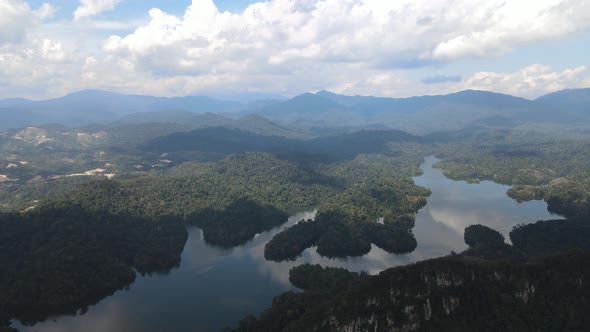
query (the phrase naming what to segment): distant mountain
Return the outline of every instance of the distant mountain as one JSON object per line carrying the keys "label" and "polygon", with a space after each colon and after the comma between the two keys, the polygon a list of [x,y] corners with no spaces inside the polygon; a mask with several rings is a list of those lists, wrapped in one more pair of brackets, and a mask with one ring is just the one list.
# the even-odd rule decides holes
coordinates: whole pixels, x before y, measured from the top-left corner
{"label": "distant mountain", "polygon": [[584,89],[568,89],[559,91],[552,93],[547,94],[540,97],[535,100],[536,102],[551,103],[571,103],[580,104],[585,103],[586,105],[590,104],[590,88],[586,88]]}
{"label": "distant mountain", "polygon": [[311,135],[304,132],[296,131],[279,125],[257,114],[250,114],[234,122],[232,126],[234,128],[265,136],[277,136],[298,139],[311,137]]}
{"label": "distant mountain", "polygon": [[6,130],[12,128],[18,128],[27,126],[32,125],[36,125],[44,123],[53,122],[51,121],[47,121],[47,119],[40,116],[37,113],[25,110],[16,110],[12,107],[4,107],[0,108],[0,117],[3,121],[0,121],[0,130]]}
{"label": "distant mountain", "polygon": [[[502,116],[510,118],[511,114],[530,111],[534,105],[533,101],[508,95],[484,91],[468,90],[446,95],[412,97],[408,98],[392,98],[365,96],[345,96],[323,90],[313,94],[304,94],[284,102],[273,104],[254,111],[274,121],[284,125],[297,127],[315,131],[319,128],[349,128],[370,127],[393,128],[422,134],[438,130],[457,130],[475,121]],[[509,118],[506,122],[512,124]]]}
{"label": "distant mountain", "polygon": [[32,102],[31,100],[22,98],[11,98],[7,99],[4,99],[0,100],[0,108],[8,107],[12,107],[18,105],[24,104],[27,103]]}
{"label": "distant mountain", "polygon": [[225,116],[208,112],[201,114],[197,114],[182,110],[161,110],[163,111],[145,112],[140,112],[127,115],[119,118],[112,121],[111,124],[117,126],[133,124],[158,123],[174,123],[183,124],[194,128],[213,126],[224,126],[233,124],[234,120]]}
{"label": "distant mountain", "polygon": [[126,95],[103,91],[95,90],[86,90],[70,94],[59,98],[38,103],[45,106],[60,106],[75,110],[82,108],[87,108],[87,110],[105,111],[120,115],[141,112],[155,111],[169,109],[174,109],[188,111],[197,113],[214,112],[223,112],[239,110],[241,103],[217,100],[204,96],[170,97],[158,97],[138,95]]}
{"label": "distant mountain", "polygon": [[136,113],[122,117],[112,122],[114,126],[122,126],[146,124],[171,123],[180,125],[187,130],[203,128],[215,127],[234,128],[260,135],[271,136],[278,136],[292,138],[309,138],[312,136],[304,132],[295,131],[275,123],[257,114],[251,114],[238,119],[234,119],[218,114],[211,113],[197,114],[185,111],[175,110],[167,110],[163,111]]}
{"label": "distant mountain", "polygon": [[347,106],[352,106],[357,105],[364,101],[371,99],[375,99],[375,97],[359,96],[351,96],[341,95],[325,90],[321,90],[314,95],[330,99],[342,105]]}
{"label": "distant mountain", "polygon": [[346,107],[336,102],[329,98],[309,93],[305,93],[283,102],[270,105],[260,109],[257,113],[264,115],[275,114],[282,114],[294,112],[302,114],[308,114],[319,113],[327,111],[343,109]]}
{"label": "distant mountain", "polygon": [[265,99],[263,100],[259,100],[250,102],[245,105],[244,108],[243,112],[246,113],[251,113],[259,110],[266,107],[283,102],[285,100],[279,100]]}
{"label": "distant mountain", "polygon": [[233,101],[243,103],[249,103],[261,100],[273,100],[278,102],[290,99],[282,95],[262,93],[247,92],[245,93],[221,94],[214,94],[210,96],[215,99],[222,100]]}
{"label": "distant mountain", "polygon": [[467,90],[451,94],[431,97],[439,102],[446,102],[479,106],[497,108],[518,108],[530,106],[530,100],[505,94],[491,92],[478,90]]}
{"label": "distant mountain", "polygon": [[494,108],[520,108],[529,106],[531,102],[523,98],[515,97],[508,95],[484,91],[472,90],[467,90],[447,95],[425,96],[421,96],[405,98],[393,98],[362,96],[344,96],[325,91],[321,91],[315,94],[353,108],[361,112],[369,113],[373,114],[388,111],[393,111],[401,113],[410,113],[439,104],[452,104],[469,105]]}
{"label": "distant mountain", "polygon": [[197,113],[216,112],[235,112],[245,107],[241,103],[217,100],[203,96],[175,97],[171,98],[133,95],[123,95],[110,92],[94,90],[85,90],[58,98],[42,101],[33,101],[5,106],[0,110],[0,114],[8,120],[0,123],[0,130],[15,127],[20,127],[28,125],[36,125],[48,123],[58,123],[72,126],[108,121],[121,116],[139,112],[151,112],[170,109],[181,110]]}
{"label": "distant mountain", "polygon": [[275,122],[291,127],[295,127],[307,130],[314,127],[338,127],[344,125],[354,126],[365,123],[365,115],[360,114],[333,100],[322,96],[307,93],[295,97],[286,101],[269,105],[261,108],[248,110],[248,114],[254,112],[263,116]]}
{"label": "distant mountain", "polygon": [[177,97],[170,98],[134,95],[123,95],[105,91],[87,90],[75,93],[59,98],[43,101],[31,101],[23,99],[12,99],[0,100],[0,130],[52,123],[70,126],[78,126],[96,123],[118,123],[125,124],[156,122],[176,123],[202,129],[202,122],[208,122],[207,126],[219,126],[239,128],[230,118],[214,118],[210,114],[208,119],[194,117],[193,114],[217,113],[230,114],[232,118],[238,115],[258,114],[272,122],[272,126],[256,118],[246,118],[242,126],[248,126],[248,122],[257,122],[254,126],[258,128],[247,130],[264,134],[294,137],[285,133],[284,128],[296,128],[301,132],[313,132],[318,135],[364,128],[396,129],[420,135],[438,131],[460,130],[471,125],[499,128],[525,127],[539,125],[560,130],[568,126],[582,126],[590,124],[590,88],[558,91],[532,100],[487,91],[469,90],[443,95],[394,98],[363,96],[345,96],[323,90],[314,94],[306,93],[287,100],[258,100],[247,103],[218,100],[203,96]]}
{"label": "distant mountain", "polygon": [[590,88],[585,89],[574,89],[562,90],[539,97],[534,102],[539,114],[537,119],[542,119],[548,122],[567,123],[578,124],[590,122]]}

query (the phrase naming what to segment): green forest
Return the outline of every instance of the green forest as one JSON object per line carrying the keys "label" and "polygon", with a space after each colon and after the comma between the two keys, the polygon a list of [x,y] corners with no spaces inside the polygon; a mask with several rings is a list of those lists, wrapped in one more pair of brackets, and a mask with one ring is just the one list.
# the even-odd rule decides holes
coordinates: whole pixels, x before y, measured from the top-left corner
{"label": "green forest", "polygon": [[[514,131],[479,131],[466,135],[436,134],[420,137],[397,131],[371,130],[315,137],[286,132],[267,123],[258,132],[257,117],[242,127],[219,127],[142,124],[78,129],[70,135],[56,134],[64,128],[42,128],[49,141],[33,146],[24,143],[41,135],[37,130],[20,131],[21,139],[0,141],[0,149],[10,158],[1,160],[10,181],[0,183],[0,320],[16,319],[33,323],[53,314],[72,313],[132,284],[137,274],[168,271],[178,265],[187,237],[186,226],[199,226],[207,243],[225,248],[243,245],[257,234],[284,224],[293,211],[311,206],[318,210],[314,220],[303,220],[275,235],[264,247],[265,259],[276,262],[295,259],[307,249],[315,246],[319,255],[330,258],[366,255],[374,245],[392,254],[412,253],[418,244],[413,234],[416,213],[427,204],[430,190],[416,185],[411,177],[421,175],[419,165],[426,156],[434,155],[442,160],[437,164],[448,178],[471,182],[492,181],[513,186],[506,194],[517,200],[546,200],[550,211],[569,218],[565,221],[545,221],[515,228],[510,235],[511,245],[505,244],[503,235],[482,225],[467,227],[464,239],[470,248],[460,254],[386,271],[378,276],[356,275],[343,270],[304,266],[291,271],[291,282],[306,292],[280,295],[269,310],[258,318],[251,317],[243,321],[238,330],[325,328],[375,328],[369,322],[394,322],[399,329],[419,323],[426,329],[438,326],[459,329],[481,327],[473,317],[487,309],[490,321],[507,314],[506,330],[533,329],[539,326],[517,318],[532,312],[546,313],[572,309],[572,324],[581,324],[578,311],[561,302],[545,308],[539,299],[521,306],[522,282],[554,282],[534,279],[539,268],[583,277],[588,271],[578,269],[586,258],[590,186],[588,180],[590,145],[576,141],[552,141]],[[485,279],[467,290],[459,285],[449,290],[427,280],[410,281],[417,276],[442,276],[452,267],[451,278],[463,278],[470,273],[485,276],[493,272],[502,274],[512,281]],[[404,313],[395,302],[377,306],[374,318],[348,323],[346,317],[364,317],[368,305],[381,304],[377,291],[398,292],[401,288],[386,288],[391,277],[413,291],[398,300],[413,307]],[[466,295],[478,287],[500,290],[481,293],[489,307],[473,308]],[[418,310],[418,298],[431,300],[431,309]],[[334,308],[334,321],[325,322],[326,308]],[[492,304],[502,304],[503,312],[492,311]],[[363,299],[352,307],[351,298]],[[554,289],[538,296],[552,296]],[[425,287],[430,290],[425,294],[419,293]]]}

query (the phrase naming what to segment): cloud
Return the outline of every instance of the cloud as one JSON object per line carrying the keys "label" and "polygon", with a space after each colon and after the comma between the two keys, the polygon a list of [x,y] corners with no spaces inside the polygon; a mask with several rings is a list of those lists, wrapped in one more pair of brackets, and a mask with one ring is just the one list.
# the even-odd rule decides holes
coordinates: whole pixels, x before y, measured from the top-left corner
{"label": "cloud", "polygon": [[62,85],[58,78],[65,68],[63,64],[68,59],[62,43],[39,34],[38,30],[45,25],[45,20],[53,16],[56,11],[55,7],[45,2],[37,8],[31,8],[26,2],[18,0],[0,0],[0,55],[0,85],[5,96],[22,95],[45,95],[48,87]]}
{"label": "cloud", "polygon": [[460,75],[448,76],[445,75],[441,76],[436,76],[423,78],[421,82],[425,84],[437,84],[451,82],[459,82],[461,81],[461,77]]}
{"label": "cloud", "polygon": [[[33,10],[22,0],[0,0],[0,52],[0,73],[9,73],[13,79],[2,77],[2,95],[34,89],[48,95],[61,94],[84,88],[98,88],[158,95],[176,95],[243,92],[248,91],[290,95],[322,89],[345,93],[396,96],[450,92],[469,87],[479,87],[531,96],[558,86],[580,86],[586,82],[585,69],[580,72],[573,65],[569,74],[550,69],[546,72],[528,70],[528,74],[491,72],[473,74],[461,72],[460,63],[467,59],[496,57],[539,41],[559,40],[590,31],[590,2],[582,0],[542,0],[531,2],[512,0],[451,0],[439,1],[417,0],[384,1],[372,0],[273,0],[253,4],[240,12],[221,12],[212,0],[193,0],[182,15],[174,15],[158,8],[151,9],[145,17],[115,21],[96,21],[91,17],[116,7],[122,0],[81,0],[73,20],[42,22],[56,11],[51,5],[45,5]],[[452,63],[461,76],[437,76],[420,79],[428,68],[442,68]],[[550,85],[551,76],[558,80]]]}
{"label": "cloud", "polygon": [[7,44],[12,44],[21,42],[25,39],[27,31],[38,20],[45,19],[52,16],[55,12],[55,8],[51,5],[47,3],[42,4],[37,10],[32,10],[27,3],[19,0],[0,0],[0,30],[0,46]]}
{"label": "cloud", "polygon": [[52,5],[48,3],[43,3],[40,7],[33,12],[34,14],[37,18],[42,20],[47,19],[51,17],[56,13],[57,9]]}
{"label": "cloud", "polygon": [[[590,28],[590,9],[587,1],[542,1],[528,2],[499,0],[483,1],[452,0],[435,2],[423,0],[394,2],[350,0],[299,1],[275,0],[251,5],[241,13],[220,12],[212,0],[193,0],[183,16],[175,16],[158,9],[151,9],[149,23],[124,36],[112,36],[103,43],[104,52],[130,63],[136,71],[151,72],[151,79],[166,83],[174,80],[186,90],[210,88],[214,85],[232,85],[240,80],[246,86],[266,78],[275,78],[267,85],[293,91],[299,88],[300,82],[316,83],[319,88],[326,87],[326,77],[320,77],[319,73],[335,77],[343,70],[351,72],[352,76],[364,75],[366,80],[373,80],[375,72],[380,71],[390,75],[393,71],[458,61],[463,58],[496,56],[509,52],[514,48],[534,41],[554,39]],[[457,81],[457,77],[427,79],[425,83],[452,82]]]}
{"label": "cloud", "polygon": [[525,97],[534,98],[544,94],[567,88],[585,88],[590,87],[590,73],[586,66],[581,66],[567,69],[560,71],[556,71],[545,65],[535,64],[511,73],[481,72],[476,73],[466,80],[464,86],[466,88],[495,91]]}
{"label": "cloud", "polygon": [[510,51],[516,46],[536,41],[554,39],[589,27],[590,2],[569,0],[563,1],[541,0],[536,2],[516,1],[490,1],[485,3],[473,2],[474,6],[461,6],[462,10],[456,12],[450,15],[464,15],[463,19],[452,20],[448,22],[454,31],[447,31],[447,36],[438,43],[431,53],[434,58],[441,59],[455,59],[469,56],[482,57],[500,55]]}
{"label": "cloud", "polygon": [[79,0],[81,4],[77,8],[74,13],[74,20],[77,21],[83,18],[88,17],[95,16],[105,11],[110,11],[114,9],[122,0]]}
{"label": "cloud", "polygon": [[419,82],[414,82],[408,72],[402,71],[379,73],[374,73],[370,78],[364,79],[350,77],[346,80],[340,76],[336,79],[346,83],[327,88],[332,91],[349,95],[366,94],[372,94],[386,96],[405,97],[419,95],[432,95],[452,93],[468,89],[484,90],[513,95],[533,99],[545,94],[568,88],[590,88],[590,69],[586,66],[580,66],[557,70],[548,65],[533,64],[512,72],[502,72],[480,71],[455,81],[458,77],[449,76],[435,77],[423,79]]}
{"label": "cloud", "polygon": [[309,1],[274,0],[251,5],[242,14],[220,13],[212,0],[193,0],[183,17],[177,17],[154,8],[150,12],[151,22],[125,37],[115,36],[106,42],[105,50],[129,52],[135,56],[149,57],[163,47],[176,47],[176,60],[188,66],[208,65],[206,59],[212,55],[228,57],[236,56],[245,57],[273,66],[308,60],[330,62],[385,64],[400,68],[421,66],[440,61],[449,61],[464,57],[485,57],[507,53],[515,46],[535,41],[557,38],[590,27],[590,3],[583,1],[551,1],[545,0],[530,2],[497,0],[483,1],[452,0],[435,2],[423,0],[390,2],[353,0],[344,2],[339,0]]}

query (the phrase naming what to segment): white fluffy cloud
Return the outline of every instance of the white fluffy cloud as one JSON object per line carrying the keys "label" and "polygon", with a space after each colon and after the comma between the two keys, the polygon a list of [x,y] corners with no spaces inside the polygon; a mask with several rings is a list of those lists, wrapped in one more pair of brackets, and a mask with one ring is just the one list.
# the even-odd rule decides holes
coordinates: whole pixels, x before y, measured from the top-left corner
{"label": "white fluffy cloud", "polygon": [[45,3],[36,10],[32,10],[27,3],[17,0],[0,0],[0,46],[7,44],[12,44],[21,42],[25,39],[27,31],[35,22],[36,20],[48,18],[55,13],[55,9],[52,5]]}
{"label": "white fluffy cloud", "polygon": [[309,1],[274,0],[251,5],[242,13],[219,12],[212,0],[193,0],[182,18],[168,14],[159,9],[149,11],[150,22],[127,36],[112,36],[103,43],[104,52],[130,63],[135,71],[150,72],[152,79],[162,82],[175,81],[185,89],[206,89],[215,84],[231,85],[240,80],[246,86],[250,84],[261,85],[261,80],[266,80],[267,85],[293,91],[301,88],[300,83],[307,82],[306,90],[334,85],[327,77],[364,75],[365,84],[389,84],[383,77],[391,76],[391,71],[451,62],[470,57],[488,57],[502,55],[521,45],[537,41],[558,38],[590,28],[590,1],[542,0],[531,2],[497,0],[485,1],[458,0],[440,1],[418,0],[411,1],[341,0]]}
{"label": "white fluffy cloud", "polygon": [[484,57],[502,54],[521,44],[560,37],[590,27],[590,1],[539,0],[534,2],[495,0],[482,1],[462,0],[434,1],[427,0],[399,1],[357,0],[325,0],[321,1],[297,0],[275,0],[251,5],[242,14],[220,13],[212,0],[193,0],[183,17],[175,17],[155,8],[150,11],[151,22],[125,37],[114,36],[105,42],[105,51],[126,52],[137,57],[157,56],[162,48],[174,48],[176,64],[180,67],[206,67],[211,57],[237,60],[244,57],[249,60],[263,61],[267,65],[282,65],[300,60],[335,62],[365,62],[374,65],[403,68],[473,56]]}
{"label": "white fluffy cloud", "polygon": [[[456,13],[451,21],[457,23],[457,27],[445,32],[446,37],[442,39],[431,52],[433,57],[442,59],[457,58],[468,56],[485,56],[501,54],[511,50],[515,46],[532,42],[557,38],[587,28],[590,24],[590,2],[569,0],[562,1],[548,0],[538,0],[534,1],[489,1],[484,4],[473,2],[474,6],[470,8],[461,6],[466,9]],[[456,14],[462,15],[464,19],[457,19]]]}
{"label": "white fluffy cloud", "polygon": [[[586,68],[590,63],[572,64],[569,70],[557,71],[548,67],[534,65],[513,73],[475,73],[468,71],[442,74],[463,78],[443,81],[433,72],[440,83],[423,84],[425,68],[440,69],[451,63],[460,64],[467,59],[479,59],[480,63],[537,42],[559,40],[590,32],[590,1],[582,0],[446,0],[442,1],[418,0],[383,1],[379,0],[271,0],[253,4],[240,13],[220,12],[212,0],[194,0],[182,15],[173,15],[154,7],[139,25],[128,26],[131,20],[100,22],[87,18],[115,8],[121,0],[81,0],[74,14],[75,22],[61,21],[51,24],[38,24],[55,12],[54,6],[45,5],[33,10],[23,0],[0,0],[0,26],[0,73],[10,73],[15,79],[0,78],[5,91],[18,91],[28,84],[37,85],[39,91],[50,86],[45,95],[60,94],[83,88],[101,88],[127,92],[166,95],[247,91],[277,93],[288,95],[327,88],[341,93],[401,96],[446,92],[466,88],[488,89],[530,97],[558,88],[590,85]],[[104,35],[104,30],[125,27],[111,36]],[[1,47],[9,44],[20,43],[19,47]],[[51,76],[51,85],[45,80]]]}
{"label": "white fluffy cloud", "polygon": [[405,96],[446,94],[468,89],[482,90],[508,94],[533,99],[548,93],[569,88],[590,88],[590,69],[585,66],[574,67],[561,70],[556,70],[548,65],[534,64],[512,72],[477,72],[460,80],[444,80],[438,84],[419,82],[414,82],[406,72],[390,72],[377,74],[366,79],[356,80],[349,80],[347,83],[333,86],[333,91],[349,95],[364,94],[371,93],[384,96]]}
{"label": "white fluffy cloud", "polygon": [[36,8],[32,8],[25,2],[18,0],[0,0],[0,52],[0,89],[5,97],[26,95],[27,96],[46,96],[50,90],[63,85],[63,78],[69,68],[65,65],[69,59],[62,42],[51,38],[39,32],[45,29],[45,20],[52,17],[56,13],[56,8],[47,2]]}
{"label": "white fluffy cloud", "polygon": [[95,16],[105,11],[110,11],[117,7],[115,6],[124,0],[79,0],[81,5],[77,8],[74,13],[74,20],[78,20],[82,18],[87,17]]}
{"label": "white fluffy cloud", "polygon": [[463,86],[467,88],[483,90],[487,90],[520,96],[533,98],[551,92],[568,88],[581,88],[590,87],[590,73],[585,65],[560,71],[556,71],[545,65],[535,64],[512,73],[478,72],[464,82]]}

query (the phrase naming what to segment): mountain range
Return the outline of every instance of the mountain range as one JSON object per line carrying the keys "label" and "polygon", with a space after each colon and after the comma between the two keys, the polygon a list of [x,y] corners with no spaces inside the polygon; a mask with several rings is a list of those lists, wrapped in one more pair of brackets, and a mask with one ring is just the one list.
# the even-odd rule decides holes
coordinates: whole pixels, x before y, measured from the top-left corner
{"label": "mountain range", "polygon": [[590,88],[584,89],[564,90],[545,95],[533,100],[485,91],[469,90],[445,95],[393,98],[366,96],[346,96],[322,90],[314,94],[307,93],[285,100],[279,97],[275,99],[266,99],[243,102],[215,99],[205,96],[171,97],[173,98],[121,94],[95,90],[85,90],[50,100],[34,101],[23,99],[0,99],[0,114],[3,120],[0,124],[0,130],[35,125],[54,123],[70,126],[79,126],[96,123],[109,124],[159,122],[185,123],[195,120],[194,114],[216,113],[235,118],[251,114],[257,114],[281,125],[310,132],[339,128],[359,129],[374,128],[392,128],[420,134],[444,130],[458,130],[471,125],[481,125],[501,127],[513,127],[534,124],[557,124],[567,126],[577,126],[589,123]]}

